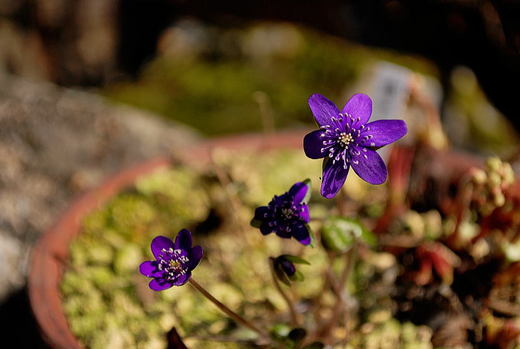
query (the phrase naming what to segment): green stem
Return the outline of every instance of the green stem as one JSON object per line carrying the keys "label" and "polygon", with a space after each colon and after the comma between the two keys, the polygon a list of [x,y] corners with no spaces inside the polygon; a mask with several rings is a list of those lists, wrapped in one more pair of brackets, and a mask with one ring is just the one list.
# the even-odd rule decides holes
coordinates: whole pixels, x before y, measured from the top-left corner
{"label": "green stem", "polygon": [[189,281],[191,285],[205,297],[214,304],[222,311],[231,318],[237,322],[259,334],[263,338],[268,338],[267,334],[261,330],[249,321],[245,319],[241,316],[234,312],[225,305],[218,300],[213,296],[192,278],[190,278]]}
{"label": "green stem", "polygon": [[295,311],[293,303],[289,297],[283,290],[276,276],[276,274],[274,270],[273,262],[273,258],[271,257],[270,262],[269,260],[271,274],[275,287],[287,304],[290,313],[292,325],[298,326],[298,319],[296,311]]}

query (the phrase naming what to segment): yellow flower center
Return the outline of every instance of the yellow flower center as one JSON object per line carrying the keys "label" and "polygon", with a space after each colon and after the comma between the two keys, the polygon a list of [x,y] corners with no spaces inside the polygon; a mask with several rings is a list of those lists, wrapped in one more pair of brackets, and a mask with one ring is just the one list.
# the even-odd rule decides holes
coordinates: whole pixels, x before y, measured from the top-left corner
{"label": "yellow flower center", "polygon": [[182,268],[180,267],[182,267],[180,262],[176,260],[170,260],[169,263],[169,267],[173,269],[174,270],[178,270]]}
{"label": "yellow flower center", "polygon": [[292,217],[294,214],[293,210],[290,208],[282,208],[282,214],[284,217],[284,218],[288,219],[292,218]]}
{"label": "yellow flower center", "polygon": [[342,132],[339,134],[338,141],[341,146],[345,147],[347,146],[354,141],[353,137],[352,137],[351,133]]}

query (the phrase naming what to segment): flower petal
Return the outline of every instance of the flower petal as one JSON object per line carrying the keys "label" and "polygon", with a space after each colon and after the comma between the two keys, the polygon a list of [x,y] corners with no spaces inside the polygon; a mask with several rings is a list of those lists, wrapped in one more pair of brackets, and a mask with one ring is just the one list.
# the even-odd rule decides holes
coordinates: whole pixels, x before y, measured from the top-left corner
{"label": "flower petal", "polygon": [[297,182],[291,187],[289,191],[289,195],[293,197],[293,202],[296,203],[301,203],[305,197],[308,191],[309,187],[306,183],[302,182]]}
{"label": "flower petal", "polygon": [[308,245],[311,243],[311,239],[310,234],[306,225],[302,224],[294,227],[293,228],[293,234],[294,238],[304,245]]}
{"label": "flower petal", "polygon": [[256,207],[255,212],[254,219],[260,221],[262,221],[266,219],[265,215],[268,213],[268,207],[266,206]]}
{"label": "flower petal", "polygon": [[280,228],[275,230],[276,235],[279,237],[289,239],[293,236],[293,232],[291,228],[291,231],[287,231],[285,226],[282,228],[281,226]]}
{"label": "flower petal", "polygon": [[173,283],[173,285],[177,286],[181,286],[185,284],[191,276],[191,272],[187,272],[187,273],[178,277]]}
{"label": "flower petal", "polygon": [[385,163],[376,151],[364,148],[366,149],[361,152],[361,155],[357,156],[351,163],[354,170],[362,179],[371,184],[381,184],[386,181],[387,175],[387,169]]}
{"label": "flower petal", "polygon": [[351,117],[360,119],[357,125],[363,125],[367,123],[370,118],[372,111],[372,102],[369,96],[360,93],[352,96],[347,102],[343,108],[342,112],[350,115]]}
{"label": "flower petal", "polygon": [[316,159],[323,158],[328,153],[320,151],[324,147],[323,143],[323,139],[320,135],[324,132],[321,130],[317,130],[307,134],[304,138],[303,145],[306,156],[312,159]]}
{"label": "flower petal", "polygon": [[147,277],[158,277],[162,276],[163,272],[158,269],[158,265],[156,261],[146,261],[142,263],[141,264],[139,268],[139,269],[141,273],[142,274]]}
{"label": "flower petal", "polygon": [[175,240],[175,247],[176,249],[187,250],[191,248],[192,244],[192,239],[191,232],[185,229],[182,229],[178,234]]}
{"label": "flower petal", "polygon": [[153,279],[149,284],[149,286],[152,290],[157,291],[161,291],[169,288],[173,286],[173,283],[164,279],[156,278],[157,279]]}
{"label": "flower petal", "polygon": [[338,117],[339,111],[335,104],[329,100],[325,97],[319,94],[314,94],[310,96],[308,102],[311,110],[318,125],[322,126],[329,125],[332,117]]}
{"label": "flower petal", "polygon": [[260,230],[263,235],[267,235],[271,233],[272,232],[272,228],[266,223],[268,222],[264,222],[260,227]]}
{"label": "flower petal", "polygon": [[341,188],[345,181],[349,170],[349,168],[345,169],[342,162],[337,162],[333,164],[333,161],[329,159],[326,159],[324,164],[322,184],[321,187],[321,195],[329,199],[333,198]]}
{"label": "flower petal", "polygon": [[167,250],[171,248],[175,248],[175,243],[174,245],[173,241],[166,237],[162,236],[157,236],[152,240],[151,247],[152,252],[154,255],[156,259],[161,259],[162,251],[163,249]]}
{"label": "flower petal", "polygon": [[286,274],[289,276],[291,276],[295,274],[296,270],[295,265],[291,262],[283,258],[278,261],[280,269]]}
{"label": "flower petal", "polygon": [[407,127],[406,123],[402,120],[379,120],[367,124],[365,129],[366,131],[361,135],[366,136],[372,136],[371,138],[360,144],[369,147],[380,147],[391,143],[396,141],[406,135],[407,131]]}
{"label": "flower petal", "polygon": [[203,255],[203,250],[201,246],[196,246],[191,249],[191,250],[189,258],[190,262],[190,269],[192,270],[197,266],[201,259]]}
{"label": "flower petal", "polygon": [[299,214],[299,218],[306,223],[308,223],[310,220],[309,208],[308,205],[304,205],[302,206],[302,210]]}

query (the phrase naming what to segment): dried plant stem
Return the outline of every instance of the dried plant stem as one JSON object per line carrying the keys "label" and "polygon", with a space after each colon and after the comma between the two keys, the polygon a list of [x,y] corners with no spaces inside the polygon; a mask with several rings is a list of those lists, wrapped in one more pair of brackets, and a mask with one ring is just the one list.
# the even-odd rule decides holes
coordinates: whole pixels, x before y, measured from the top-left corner
{"label": "dried plant stem", "polygon": [[191,285],[205,297],[214,304],[222,311],[231,318],[242,325],[254,331],[259,334],[261,338],[268,339],[269,337],[265,332],[261,330],[249,321],[245,319],[241,316],[234,312],[225,305],[218,300],[213,296],[192,278],[190,278],[189,281]]}
{"label": "dried plant stem", "polygon": [[253,97],[258,105],[259,107],[263,130],[265,134],[273,133],[275,129],[274,122],[273,111],[269,97],[265,92],[261,91],[257,91],[253,93]]}
{"label": "dried plant stem", "polygon": [[470,176],[468,174],[462,178],[459,191],[456,198],[455,205],[456,203],[455,210],[456,210],[455,217],[455,226],[451,234],[448,236],[447,241],[450,246],[457,248],[459,244],[460,234],[460,228],[466,215],[469,210],[469,206],[474,192],[474,188],[472,184]]}
{"label": "dried plant stem", "polygon": [[448,147],[449,143],[447,138],[442,128],[442,124],[439,111],[434,102],[426,95],[422,91],[421,86],[423,83],[419,75],[415,75],[411,80],[409,88],[410,100],[415,102],[425,113],[426,117],[426,128],[424,131],[424,138],[430,146],[436,149],[444,149]]}
{"label": "dried plant stem", "polygon": [[299,324],[298,317],[294,307],[294,305],[292,301],[282,288],[278,279],[277,279],[273,264],[273,262],[272,257],[269,262],[271,274],[275,287],[287,304],[290,313],[291,321],[294,326],[298,326]]}

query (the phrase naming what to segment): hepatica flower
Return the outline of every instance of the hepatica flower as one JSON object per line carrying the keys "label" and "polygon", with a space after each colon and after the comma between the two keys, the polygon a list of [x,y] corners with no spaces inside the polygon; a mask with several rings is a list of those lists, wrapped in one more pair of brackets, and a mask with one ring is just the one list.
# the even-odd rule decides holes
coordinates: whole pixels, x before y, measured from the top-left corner
{"label": "hepatica flower", "polygon": [[154,238],[151,244],[151,250],[156,260],[152,261],[146,261],[141,264],[139,269],[142,274],[153,279],[149,284],[150,288],[156,291],[160,291],[174,286],[180,286],[185,284],[191,276],[191,271],[197,266],[203,255],[203,249],[199,246],[192,247],[192,239],[191,234],[188,230],[183,229],[178,234],[174,242],[168,238],[163,236],[158,236]]}
{"label": "hepatica flower", "polygon": [[289,191],[279,196],[275,196],[267,206],[258,207],[255,211],[255,215],[251,223],[255,227],[259,228],[262,234],[266,235],[273,232],[280,237],[285,238],[289,238],[293,237],[304,245],[309,245],[311,241],[310,232],[309,228],[306,224],[310,221],[309,210],[307,203],[310,196],[310,180],[302,182],[297,182],[291,187]]}
{"label": "hepatica flower", "polygon": [[295,264],[305,264],[309,265],[310,263],[302,258],[296,256],[288,255],[282,255],[275,258],[271,258],[276,277],[281,281],[290,286],[290,281],[303,281],[303,274],[297,270]]}
{"label": "hepatica flower", "polygon": [[320,129],[307,134],[304,139],[304,149],[307,156],[314,159],[325,158],[324,162],[321,194],[328,199],[333,198],[341,188],[345,181],[350,167],[364,180],[371,184],[381,184],[387,179],[387,171],[385,163],[375,150],[378,148],[398,140],[408,132],[404,120],[379,120],[368,123],[372,110],[372,100],[365,94],[356,94],[350,98],[341,111],[329,100],[322,95],[314,94],[309,99],[310,108]]}

